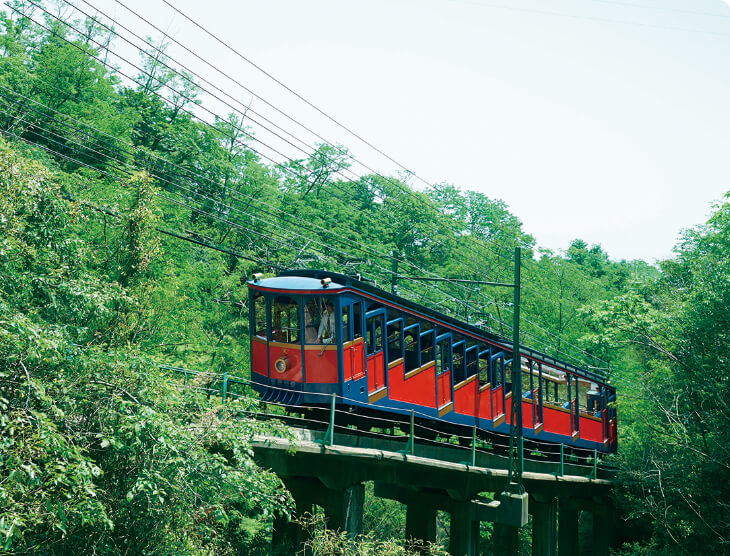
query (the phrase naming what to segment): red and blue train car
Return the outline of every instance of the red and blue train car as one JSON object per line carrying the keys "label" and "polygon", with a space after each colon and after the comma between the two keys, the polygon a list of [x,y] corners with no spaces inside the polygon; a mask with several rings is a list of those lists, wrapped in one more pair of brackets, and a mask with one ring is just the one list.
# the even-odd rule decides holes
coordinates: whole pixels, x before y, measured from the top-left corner
{"label": "red and blue train car", "polygon": [[[301,270],[283,272],[277,277],[249,281],[252,381],[264,400],[299,406],[322,406],[334,392],[337,402],[356,410],[410,414],[411,410],[420,416],[456,427],[475,425],[483,431],[508,434],[511,415],[511,384],[512,342],[348,276],[322,271]],[[523,437],[605,452],[617,451],[615,389],[600,375],[521,346]]]}

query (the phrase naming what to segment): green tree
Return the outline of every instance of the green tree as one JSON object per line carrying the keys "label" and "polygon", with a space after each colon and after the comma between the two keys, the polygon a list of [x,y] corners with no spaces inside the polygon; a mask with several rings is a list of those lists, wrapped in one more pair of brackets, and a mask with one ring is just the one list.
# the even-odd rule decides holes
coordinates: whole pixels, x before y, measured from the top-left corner
{"label": "green tree", "polygon": [[622,437],[622,486],[620,497],[626,515],[632,519],[642,519],[649,528],[658,554],[722,553],[730,540],[730,512],[726,501],[730,491],[730,436],[727,425],[730,415],[728,406],[730,363],[724,354],[730,352],[730,206],[727,201],[719,206],[706,224],[687,231],[676,249],[676,258],[661,262],[662,278],[637,284],[630,292],[600,306],[593,314],[607,341],[615,348],[627,349],[636,362],[624,375],[624,379],[633,381],[638,397],[627,396]]}

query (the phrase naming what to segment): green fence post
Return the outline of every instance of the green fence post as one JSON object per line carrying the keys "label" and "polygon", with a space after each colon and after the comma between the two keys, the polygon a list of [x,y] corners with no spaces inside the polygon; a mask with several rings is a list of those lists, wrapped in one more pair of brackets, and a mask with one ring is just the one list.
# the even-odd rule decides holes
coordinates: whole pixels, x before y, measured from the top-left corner
{"label": "green fence post", "polygon": [[560,476],[564,476],[564,445],[560,444]]}
{"label": "green fence post", "polygon": [[336,393],[332,393],[331,404],[330,419],[328,428],[326,432],[326,445],[329,446],[333,445],[334,441],[334,429],[335,413]]}
{"label": "green fence post", "polygon": [[228,378],[227,372],[223,372],[222,387],[222,403],[225,404],[227,400]]}
{"label": "green fence post", "polygon": [[471,454],[472,458],[471,459],[472,463],[471,464],[472,466],[476,466],[476,425],[474,425],[473,428],[472,442],[471,449]]}
{"label": "green fence post", "polygon": [[413,455],[415,451],[415,447],[414,424],[414,410],[411,410],[410,423],[410,432],[408,444],[408,453]]}
{"label": "green fence post", "polygon": [[597,478],[597,449],[594,449],[594,456],[593,467],[592,478],[595,479]]}

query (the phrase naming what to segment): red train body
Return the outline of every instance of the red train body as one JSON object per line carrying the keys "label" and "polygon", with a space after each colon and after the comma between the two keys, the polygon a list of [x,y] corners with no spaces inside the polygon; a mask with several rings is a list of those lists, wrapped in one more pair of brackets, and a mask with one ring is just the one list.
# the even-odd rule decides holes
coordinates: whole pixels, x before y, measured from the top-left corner
{"label": "red train body", "polygon": [[[323,405],[334,392],[338,402],[352,407],[402,414],[415,410],[416,415],[457,426],[475,426],[485,431],[508,434],[511,415],[511,382],[507,382],[506,369],[511,367],[512,343],[480,329],[351,278],[333,273],[303,270],[286,272],[277,277],[248,282],[250,299],[252,381],[265,399],[296,405]],[[523,437],[614,453],[617,445],[615,389],[601,376],[521,346]]]}

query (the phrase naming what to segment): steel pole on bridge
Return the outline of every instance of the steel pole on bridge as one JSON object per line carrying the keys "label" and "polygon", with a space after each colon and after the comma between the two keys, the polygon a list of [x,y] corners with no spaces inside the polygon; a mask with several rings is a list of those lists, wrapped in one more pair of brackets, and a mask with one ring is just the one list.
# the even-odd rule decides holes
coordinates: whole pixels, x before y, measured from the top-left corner
{"label": "steel pole on bridge", "polygon": [[512,403],[510,437],[510,483],[518,485],[518,491],[523,492],[522,483],[522,477],[524,469],[523,448],[522,394],[522,376],[519,332],[520,320],[520,263],[521,251],[520,247],[515,247],[515,263],[513,293],[513,351],[511,372],[512,386]]}

